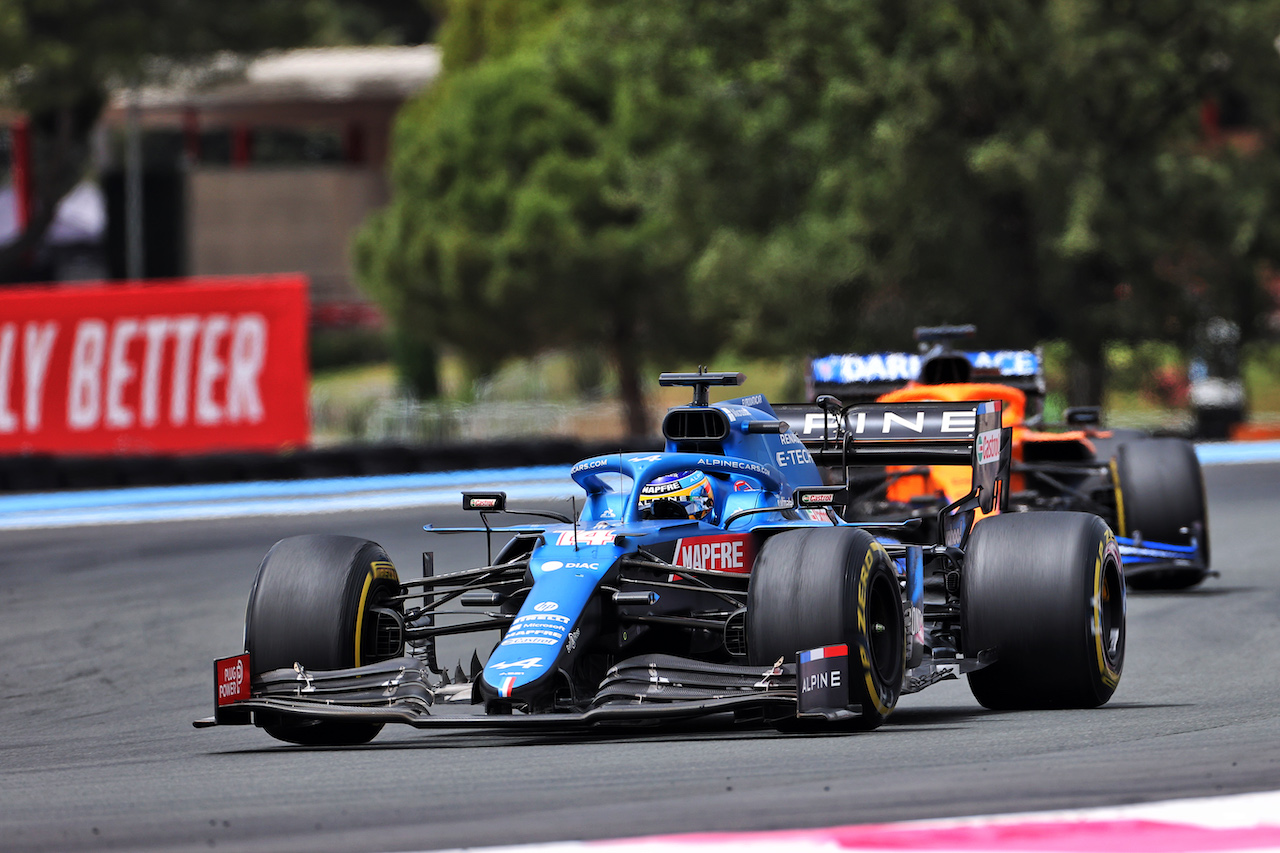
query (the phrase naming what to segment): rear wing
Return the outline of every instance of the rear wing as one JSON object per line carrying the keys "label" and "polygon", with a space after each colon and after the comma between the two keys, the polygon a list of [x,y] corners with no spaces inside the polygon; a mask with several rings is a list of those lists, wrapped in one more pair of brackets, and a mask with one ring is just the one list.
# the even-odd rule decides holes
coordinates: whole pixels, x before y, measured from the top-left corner
{"label": "rear wing", "polygon": [[[929,354],[901,352],[885,352],[868,354],[832,354],[810,360],[807,378],[809,400],[828,393],[851,402],[871,401],[886,393],[905,386],[919,378],[922,364]],[[971,381],[988,382],[1012,386],[1030,395],[1045,394],[1044,361],[1039,348],[1032,350],[972,351],[955,352],[967,358],[971,366]]]}
{"label": "rear wing", "polygon": [[788,423],[818,464],[842,467],[847,483],[849,468],[860,466],[900,466],[965,465],[973,467],[973,485],[983,511],[990,513],[995,506],[1007,502],[1008,478],[1011,460],[1011,429],[1001,427],[1001,401],[969,402],[862,403],[840,408],[830,405],[774,405],[775,414]]}

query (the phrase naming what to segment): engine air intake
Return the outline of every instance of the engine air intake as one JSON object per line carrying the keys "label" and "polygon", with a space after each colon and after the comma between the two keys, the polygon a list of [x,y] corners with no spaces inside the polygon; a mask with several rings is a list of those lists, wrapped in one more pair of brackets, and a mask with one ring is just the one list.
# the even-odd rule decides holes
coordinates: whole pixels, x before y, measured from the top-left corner
{"label": "engine air intake", "polygon": [[729,424],[723,413],[718,408],[674,408],[665,417],[663,423],[663,434],[666,439],[677,442],[692,441],[720,441],[727,437],[729,430]]}

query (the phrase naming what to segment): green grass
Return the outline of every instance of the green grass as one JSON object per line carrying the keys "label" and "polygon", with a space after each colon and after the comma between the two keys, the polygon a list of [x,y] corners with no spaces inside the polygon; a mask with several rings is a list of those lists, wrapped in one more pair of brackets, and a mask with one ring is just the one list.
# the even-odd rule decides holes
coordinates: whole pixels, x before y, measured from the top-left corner
{"label": "green grass", "polygon": [[[620,410],[617,377],[612,369],[588,356],[554,352],[530,359],[513,360],[482,381],[475,380],[461,359],[446,355],[440,363],[442,402],[457,404],[537,402],[589,406],[595,411],[613,406]],[[1112,379],[1104,404],[1104,419],[1109,425],[1178,430],[1190,424],[1190,411],[1157,398],[1153,376],[1161,369],[1185,375],[1185,362],[1178,351],[1165,344],[1156,343],[1133,347],[1112,346],[1107,353]],[[319,371],[313,377],[311,394],[314,438],[319,443],[359,440],[366,435],[369,418],[378,407],[401,397],[393,366],[383,363]],[[805,359],[748,359],[726,354],[709,360],[708,370],[743,372],[747,378],[741,389],[713,388],[713,400],[760,392],[777,403],[804,400]],[[1273,422],[1280,419],[1280,344],[1252,346],[1246,354],[1243,374],[1254,419]],[[688,402],[688,388],[659,388],[656,375],[663,371],[696,372],[698,363],[673,361],[646,370],[644,386],[656,430],[658,415],[669,407]],[[1044,348],[1049,396],[1046,420],[1057,421],[1064,406],[1067,371],[1065,347],[1051,344]]]}

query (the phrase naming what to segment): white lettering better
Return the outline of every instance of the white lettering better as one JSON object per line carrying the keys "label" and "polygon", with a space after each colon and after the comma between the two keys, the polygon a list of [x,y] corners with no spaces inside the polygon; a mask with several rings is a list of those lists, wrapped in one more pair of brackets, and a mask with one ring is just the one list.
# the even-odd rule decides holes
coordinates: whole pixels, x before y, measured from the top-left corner
{"label": "white lettering better", "polygon": [[[193,422],[199,427],[262,423],[266,417],[261,385],[269,349],[269,324],[260,312],[237,315],[122,317],[109,324],[97,318],[82,319],[74,329],[68,378],[67,425],[73,430],[181,427]],[[24,334],[25,418],[28,430],[39,428],[44,384],[58,328],[57,323],[30,324]],[[13,323],[0,328],[0,433],[10,425],[8,400],[12,355]]]}

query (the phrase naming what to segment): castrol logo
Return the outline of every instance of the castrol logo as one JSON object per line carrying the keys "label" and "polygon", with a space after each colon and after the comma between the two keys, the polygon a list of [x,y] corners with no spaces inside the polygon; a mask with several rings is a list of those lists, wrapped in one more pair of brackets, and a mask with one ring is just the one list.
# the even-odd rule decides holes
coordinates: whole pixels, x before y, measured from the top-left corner
{"label": "castrol logo", "polygon": [[983,465],[998,461],[1000,456],[1000,432],[998,429],[984,432],[979,434],[976,440],[978,445],[977,449],[978,463]]}

